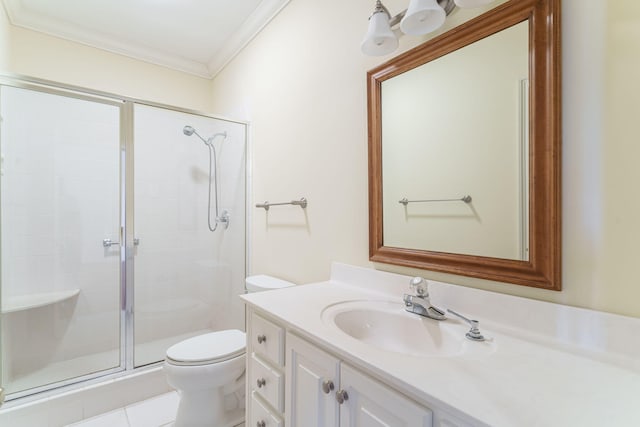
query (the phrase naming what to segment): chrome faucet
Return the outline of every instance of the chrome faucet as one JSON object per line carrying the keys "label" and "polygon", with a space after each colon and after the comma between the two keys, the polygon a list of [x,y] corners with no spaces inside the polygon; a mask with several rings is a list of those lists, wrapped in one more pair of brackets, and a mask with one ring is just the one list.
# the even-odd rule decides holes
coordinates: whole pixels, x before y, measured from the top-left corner
{"label": "chrome faucet", "polygon": [[415,290],[416,295],[404,294],[403,299],[406,311],[437,320],[445,320],[446,318],[445,313],[431,304],[428,291],[428,284],[426,280],[420,277],[414,277],[410,282],[410,289]]}

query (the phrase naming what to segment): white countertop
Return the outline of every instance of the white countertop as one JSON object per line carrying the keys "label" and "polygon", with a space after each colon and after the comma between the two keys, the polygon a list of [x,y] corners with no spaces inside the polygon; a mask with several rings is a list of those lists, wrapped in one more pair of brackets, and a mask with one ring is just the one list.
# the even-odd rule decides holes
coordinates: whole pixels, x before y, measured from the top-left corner
{"label": "white countertop", "polygon": [[[330,305],[351,300],[400,301],[407,289],[408,277],[337,264],[333,269],[331,281],[242,296],[246,304],[271,316],[299,335],[311,339],[350,364],[370,372],[373,376],[425,404],[440,407],[475,425],[510,426],[640,426],[640,375],[638,347],[640,320],[433,282],[430,286],[432,301],[438,307],[455,309],[480,321],[480,328],[485,335],[493,338],[494,352],[487,354],[466,353],[447,357],[412,356],[378,349],[354,339],[321,318],[322,311]],[[626,337],[628,345],[620,338],[621,330],[634,333]],[[514,313],[514,319],[508,319],[509,309]],[[581,325],[575,333],[575,324]]]}

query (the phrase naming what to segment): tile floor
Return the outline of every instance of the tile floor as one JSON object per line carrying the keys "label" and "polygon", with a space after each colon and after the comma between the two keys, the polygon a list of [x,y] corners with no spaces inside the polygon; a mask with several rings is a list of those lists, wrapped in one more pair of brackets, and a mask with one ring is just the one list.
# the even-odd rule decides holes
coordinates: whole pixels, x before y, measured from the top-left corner
{"label": "tile floor", "polygon": [[178,395],[176,391],[164,394],[103,414],[69,425],[75,427],[157,427],[172,426],[179,401]]}
{"label": "tile floor", "polygon": [[[179,401],[178,393],[174,391],[164,394],[139,402],[127,406],[123,408],[108,412],[67,426],[68,427],[172,427]],[[235,427],[245,427],[244,423]]]}

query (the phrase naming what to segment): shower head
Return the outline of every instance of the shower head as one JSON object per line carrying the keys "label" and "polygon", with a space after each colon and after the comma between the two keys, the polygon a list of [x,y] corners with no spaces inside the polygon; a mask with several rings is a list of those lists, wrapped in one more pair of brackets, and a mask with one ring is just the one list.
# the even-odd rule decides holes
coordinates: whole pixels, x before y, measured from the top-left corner
{"label": "shower head", "polygon": [[194,134],[200,139],[207,145],[208,145],[208,142],[203,137],[198,134],[196,130],[192,126],[188,125],[185,125],[183,129],[183,133],[187,136],[191,136]]}
{"label": "shower head", "polygon": [[204,145],[210,145],[212,144],[214,139],[218,136],[222,136],[226,139],[227,135],[226,131],[212,135],[208,140],[206,140],[201,136],[198,134],[196,130],[192,126],[188,125],[186,125],[183,129],[183,133],[187,136],[191,136],[194,134],[206,144]]}

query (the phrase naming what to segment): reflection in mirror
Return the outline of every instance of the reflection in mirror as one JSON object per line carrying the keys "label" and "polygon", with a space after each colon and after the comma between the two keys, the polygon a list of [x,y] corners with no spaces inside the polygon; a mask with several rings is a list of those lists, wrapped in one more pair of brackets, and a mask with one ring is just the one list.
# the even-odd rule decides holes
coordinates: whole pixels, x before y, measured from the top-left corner
{"label": "reflection in mirror", "polygon": [[[383,229],[385,246],[521,260],[528,260],[528,122],[529,24],[525,21],[387,80],[382,83],[382,123]],[[461,199],[467,195],[471,197],[466,203]]]}
{"label": "reflection in mirror", "polygon": [[[510,0],[378,66],[367,73],[369,157],[369,254],[372,261],[554,290],[561,290],[561,97],[560,0]],[[459,199],[452,201],[426,201],[422,200]]]}

